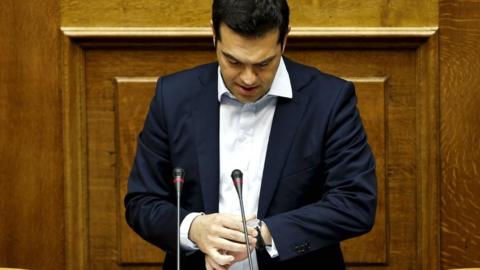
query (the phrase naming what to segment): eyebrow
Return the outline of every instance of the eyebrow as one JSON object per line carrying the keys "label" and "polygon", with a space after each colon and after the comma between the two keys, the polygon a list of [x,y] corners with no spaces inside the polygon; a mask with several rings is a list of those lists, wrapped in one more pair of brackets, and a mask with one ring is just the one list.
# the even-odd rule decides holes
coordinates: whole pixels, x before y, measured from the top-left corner
{"label": "eyebrow", "polygon": [[[256,63],[254,63],[254,65],[261,64],[263,63],[272,61],[276,56],[277,55],[272,55],[274,56],[271,56],[263,60]],[[237,59],[233,56],[230,54],[226,52],[222,51],[222,53],[225,57],[230,58],[235,61],[240,62],[241,62],[241,61]]]}

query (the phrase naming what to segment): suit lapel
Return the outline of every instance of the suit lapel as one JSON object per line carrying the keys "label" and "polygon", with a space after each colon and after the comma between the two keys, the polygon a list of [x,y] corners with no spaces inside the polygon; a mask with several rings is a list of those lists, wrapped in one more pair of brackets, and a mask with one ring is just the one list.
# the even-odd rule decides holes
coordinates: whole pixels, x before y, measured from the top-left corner
{"label": "suit lapel", "polygon": [[291,82],[293,93],[293,99],[280,98],[278,99],[270,133],[260,193],[257,216],[260,220],[265,217],[273,197],[287,159],[298,126],[300,122],[307,103],[303,98],[300,91],[303,86],[309,81],[305,74],[299,71],[292,62],[284,58]]}
{"label": "suit lapel", "polygon": [[193,118],[195,130],[195,142],[198,159],[199,173],[205,213],[213,213],[218,212],[219,190],[219,103],[217,97],[217,65],[212,65],[200,78],[203,86],[199,89],[194,98],[193,103]]}

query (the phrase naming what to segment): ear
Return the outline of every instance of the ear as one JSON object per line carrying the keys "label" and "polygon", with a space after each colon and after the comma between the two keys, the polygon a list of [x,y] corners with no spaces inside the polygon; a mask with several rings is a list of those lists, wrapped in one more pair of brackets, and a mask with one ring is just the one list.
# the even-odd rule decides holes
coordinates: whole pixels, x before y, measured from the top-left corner
{"label": "ear", "polygon": [[213,44],[215,48],[216,46],[216,35],[215,30],[213,26],[213,22],[214,21],[210,20],[210,25],[212,32]]}
{"label": "ear", "polygon": [[289,34],[291,30],[291,26],[289,24],[288,28],[287,33],[286,32],[283,42],[282,53],[283,55],[286,46],[288,34]]}

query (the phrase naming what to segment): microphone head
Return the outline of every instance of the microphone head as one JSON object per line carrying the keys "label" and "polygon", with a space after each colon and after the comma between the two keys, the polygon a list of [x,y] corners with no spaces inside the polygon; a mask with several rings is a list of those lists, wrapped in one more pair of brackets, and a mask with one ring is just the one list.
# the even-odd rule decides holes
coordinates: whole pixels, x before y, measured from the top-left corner
{"label": "microphone head", "polygon": [[179,167],[175,167],[173,171],[173,182],[178,193],[182,190],[183,186],[184,179],[185,173],[184,169],[183,169]]}
{"label": "microphone head", "polygon": [[234,185],[236,190],[239,197],[240,199],[242,196],[242,192],[243,178],[243,174],[240,170],[236,169],[234,170],[233,170],[231,175],[232,179]]}
{"label": "microphone head", "polygon": [[179,178],[183,179],[185,175],[185,172],[183,168],[177,167],[175,169],[174,167],[173,174],[173,178],[175,179]]}
{"label": "microphone head", "polygon": [[243,178],[243,173],[238,169],[234,169],[236,170],[233,170],[231,174],[232,180],[238,179],[242,180]]}

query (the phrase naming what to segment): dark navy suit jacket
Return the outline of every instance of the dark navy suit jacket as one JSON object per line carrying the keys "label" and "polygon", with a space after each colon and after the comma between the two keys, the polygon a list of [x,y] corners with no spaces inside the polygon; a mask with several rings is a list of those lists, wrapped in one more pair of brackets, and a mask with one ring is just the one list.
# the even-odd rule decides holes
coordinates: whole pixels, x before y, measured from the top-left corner
{"label": "dark navy suit jacket", "polygon": [[[356,105],[357,101],[352,83],[285,59],[293,90],[293,99],[278,98],[271,129],[264,169],[257,216],[266,222],[274,240],[280,256],[272,260],[265,252],[257,252],[260,269],[344,269],[339,241],[368,232],[374,224],[376,204],[376,188],[375,163]],[[219,102],[217,96],[217,63],[213,63],[160,78],[142,131],[139,137],[136,156],[128,184],[128,192],[125,198],[127,223],[144,239],[165,250],[167,254],[164,269],[174,269],[176,245],[176,196],[172,180],[172,168],[178,166],[185,169],[186,177],[182,195],[181,219],[191,212],[214,213],[218,211],[219,191]],[[191,254],[182,254],[182,269],[204,269],[204,255],[198,251]]]}

